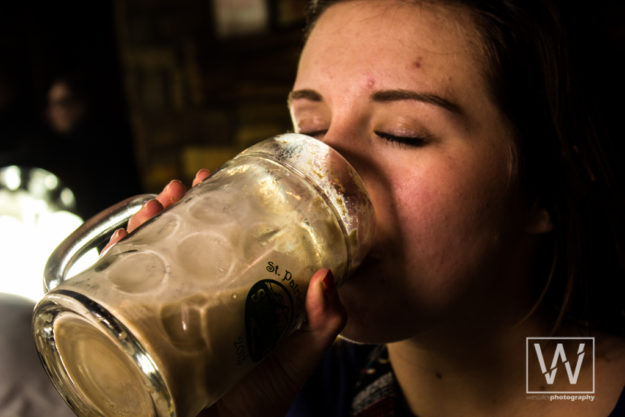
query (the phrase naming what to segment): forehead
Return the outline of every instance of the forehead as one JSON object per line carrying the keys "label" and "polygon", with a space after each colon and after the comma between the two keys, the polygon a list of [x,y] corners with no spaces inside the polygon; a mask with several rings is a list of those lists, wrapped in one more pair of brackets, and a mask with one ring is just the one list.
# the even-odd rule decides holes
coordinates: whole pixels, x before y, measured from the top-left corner
{"label": "forehead", "polygon": [[474,24],[469,11],[461,7],[414,2],[387,0],[352,0],[338,3],[327,9],[318,20],[310,34],[301,57],[296,84],[306,83],[313,78],[317,80],[375,83],[377,87],[438,89],[436,90],[451,91],[478,85],[482,88],[483,60],[480,35]]}

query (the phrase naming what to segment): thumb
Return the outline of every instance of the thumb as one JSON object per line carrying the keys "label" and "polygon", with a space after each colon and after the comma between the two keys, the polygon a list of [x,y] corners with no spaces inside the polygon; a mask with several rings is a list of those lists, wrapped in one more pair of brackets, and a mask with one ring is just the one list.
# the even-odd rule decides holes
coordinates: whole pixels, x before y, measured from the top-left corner
{"label": "thumb", "polygon": [[275,355],[279,356],[285,373],[296,386],[298,390],[303,384],[313,371],[325,352],[332,344],[346,323],[346,312],[340,301],[333,276],[329,269],[321,269],[315,273],[311,279],[305,301],[307,320],[301,328],[276,348]]}
{"label": "thumb", "polygon": [[310,376],[325,352],[330,347],[345,324],[346,314],[338,296],[332,273],[327,269],[321,269],[314,274],[310,281],[305,301],[308,320],[302,327],[279,344],[279,346],[256,367],[253,372],[236,386],[210,409],[203,412],[200,416],[253,416],[258,417],[283,416],[306,380]]}

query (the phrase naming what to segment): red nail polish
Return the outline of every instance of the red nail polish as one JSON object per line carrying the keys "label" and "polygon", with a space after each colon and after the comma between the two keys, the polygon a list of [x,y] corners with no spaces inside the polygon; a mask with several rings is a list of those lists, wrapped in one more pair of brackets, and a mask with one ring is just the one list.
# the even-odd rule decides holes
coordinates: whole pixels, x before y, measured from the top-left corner
{"label": "red nail polish", "polygon": [[161,204],[155,199],[150,199],[145,205],[146,208],[151,207],[150,209],[156,209],[155,204]]}
{"label": "red nail polish", "polygon": [[323,277],[322,282],[326,293],[331,293],[335,291],[335,281],[332,272],[328,269],[327,272],[325,276]]}

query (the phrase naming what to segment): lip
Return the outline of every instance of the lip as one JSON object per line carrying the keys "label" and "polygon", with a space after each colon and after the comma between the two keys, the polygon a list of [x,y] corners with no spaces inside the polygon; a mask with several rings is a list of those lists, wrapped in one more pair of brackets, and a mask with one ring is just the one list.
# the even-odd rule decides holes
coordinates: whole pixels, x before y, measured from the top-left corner
{"label": "lip", "polygon": [[384,270],[384,263],[385,261],[380,252],[370,252],[356,268],[351,271],[341,285],[343,287],[354,288],[353,286],[360,288],[363,282],[369,281],[374,277],[379,276]]}
{"label": "lip", "polygon": [[382,264],[384,259],[381,251],[373,249],[368,253],[360,264],[356,269],[356,271],[360,270],[364,268],[371,267]]}

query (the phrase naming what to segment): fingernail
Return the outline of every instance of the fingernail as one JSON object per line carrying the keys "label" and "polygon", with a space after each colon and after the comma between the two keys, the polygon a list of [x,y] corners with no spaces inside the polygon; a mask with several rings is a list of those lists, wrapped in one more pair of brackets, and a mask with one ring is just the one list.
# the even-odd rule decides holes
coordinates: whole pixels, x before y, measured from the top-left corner
{"label": "fingernail", "polygon": [[174,179],[173,179],[165,186],[164,191],[168,191],[173,185],[174,183],[178,183],[182,185],[182,182],[180,180]]}
{"label": "fingernail", "polygon": [[328,269],[325,275],[322,279],[322,283],[324,288],[324,292],[328,295],[333,293],[336,291],[336,287],[334,278],[332,272]]}
{"label": "fingernail", "polygon": [[121,231],[123,229],[116,229],[113,234],[112,233],[111,240],[119,239],[118,238],[120,237]]}
{"label": "fingernail", "polygon": [[146,209],[150,206],[154,206],[156,204],[160,205],[160,201],[159,203],[157,199],[156,199],[154,198],[149,200],[145,203],[144,204],[142,208],[146,208]]}
{"label": "fingernail", "polygon": [[197,171],[194,178],[194,182],[200,175],[200,174],[204,174],[211,173],[207,170],[205,169],[201,169]]}
{"label": "fingernail", "polygon": [[[167,184],[163,189],[159,195],[158,198],[159,198],[163,199],[163,195],[168,195],[169,192],[171,187],[172,187],[173,183],[176,180],[172,180],[167,183]],[[168,200],[171,200],[171,196],[169,196]]]}

